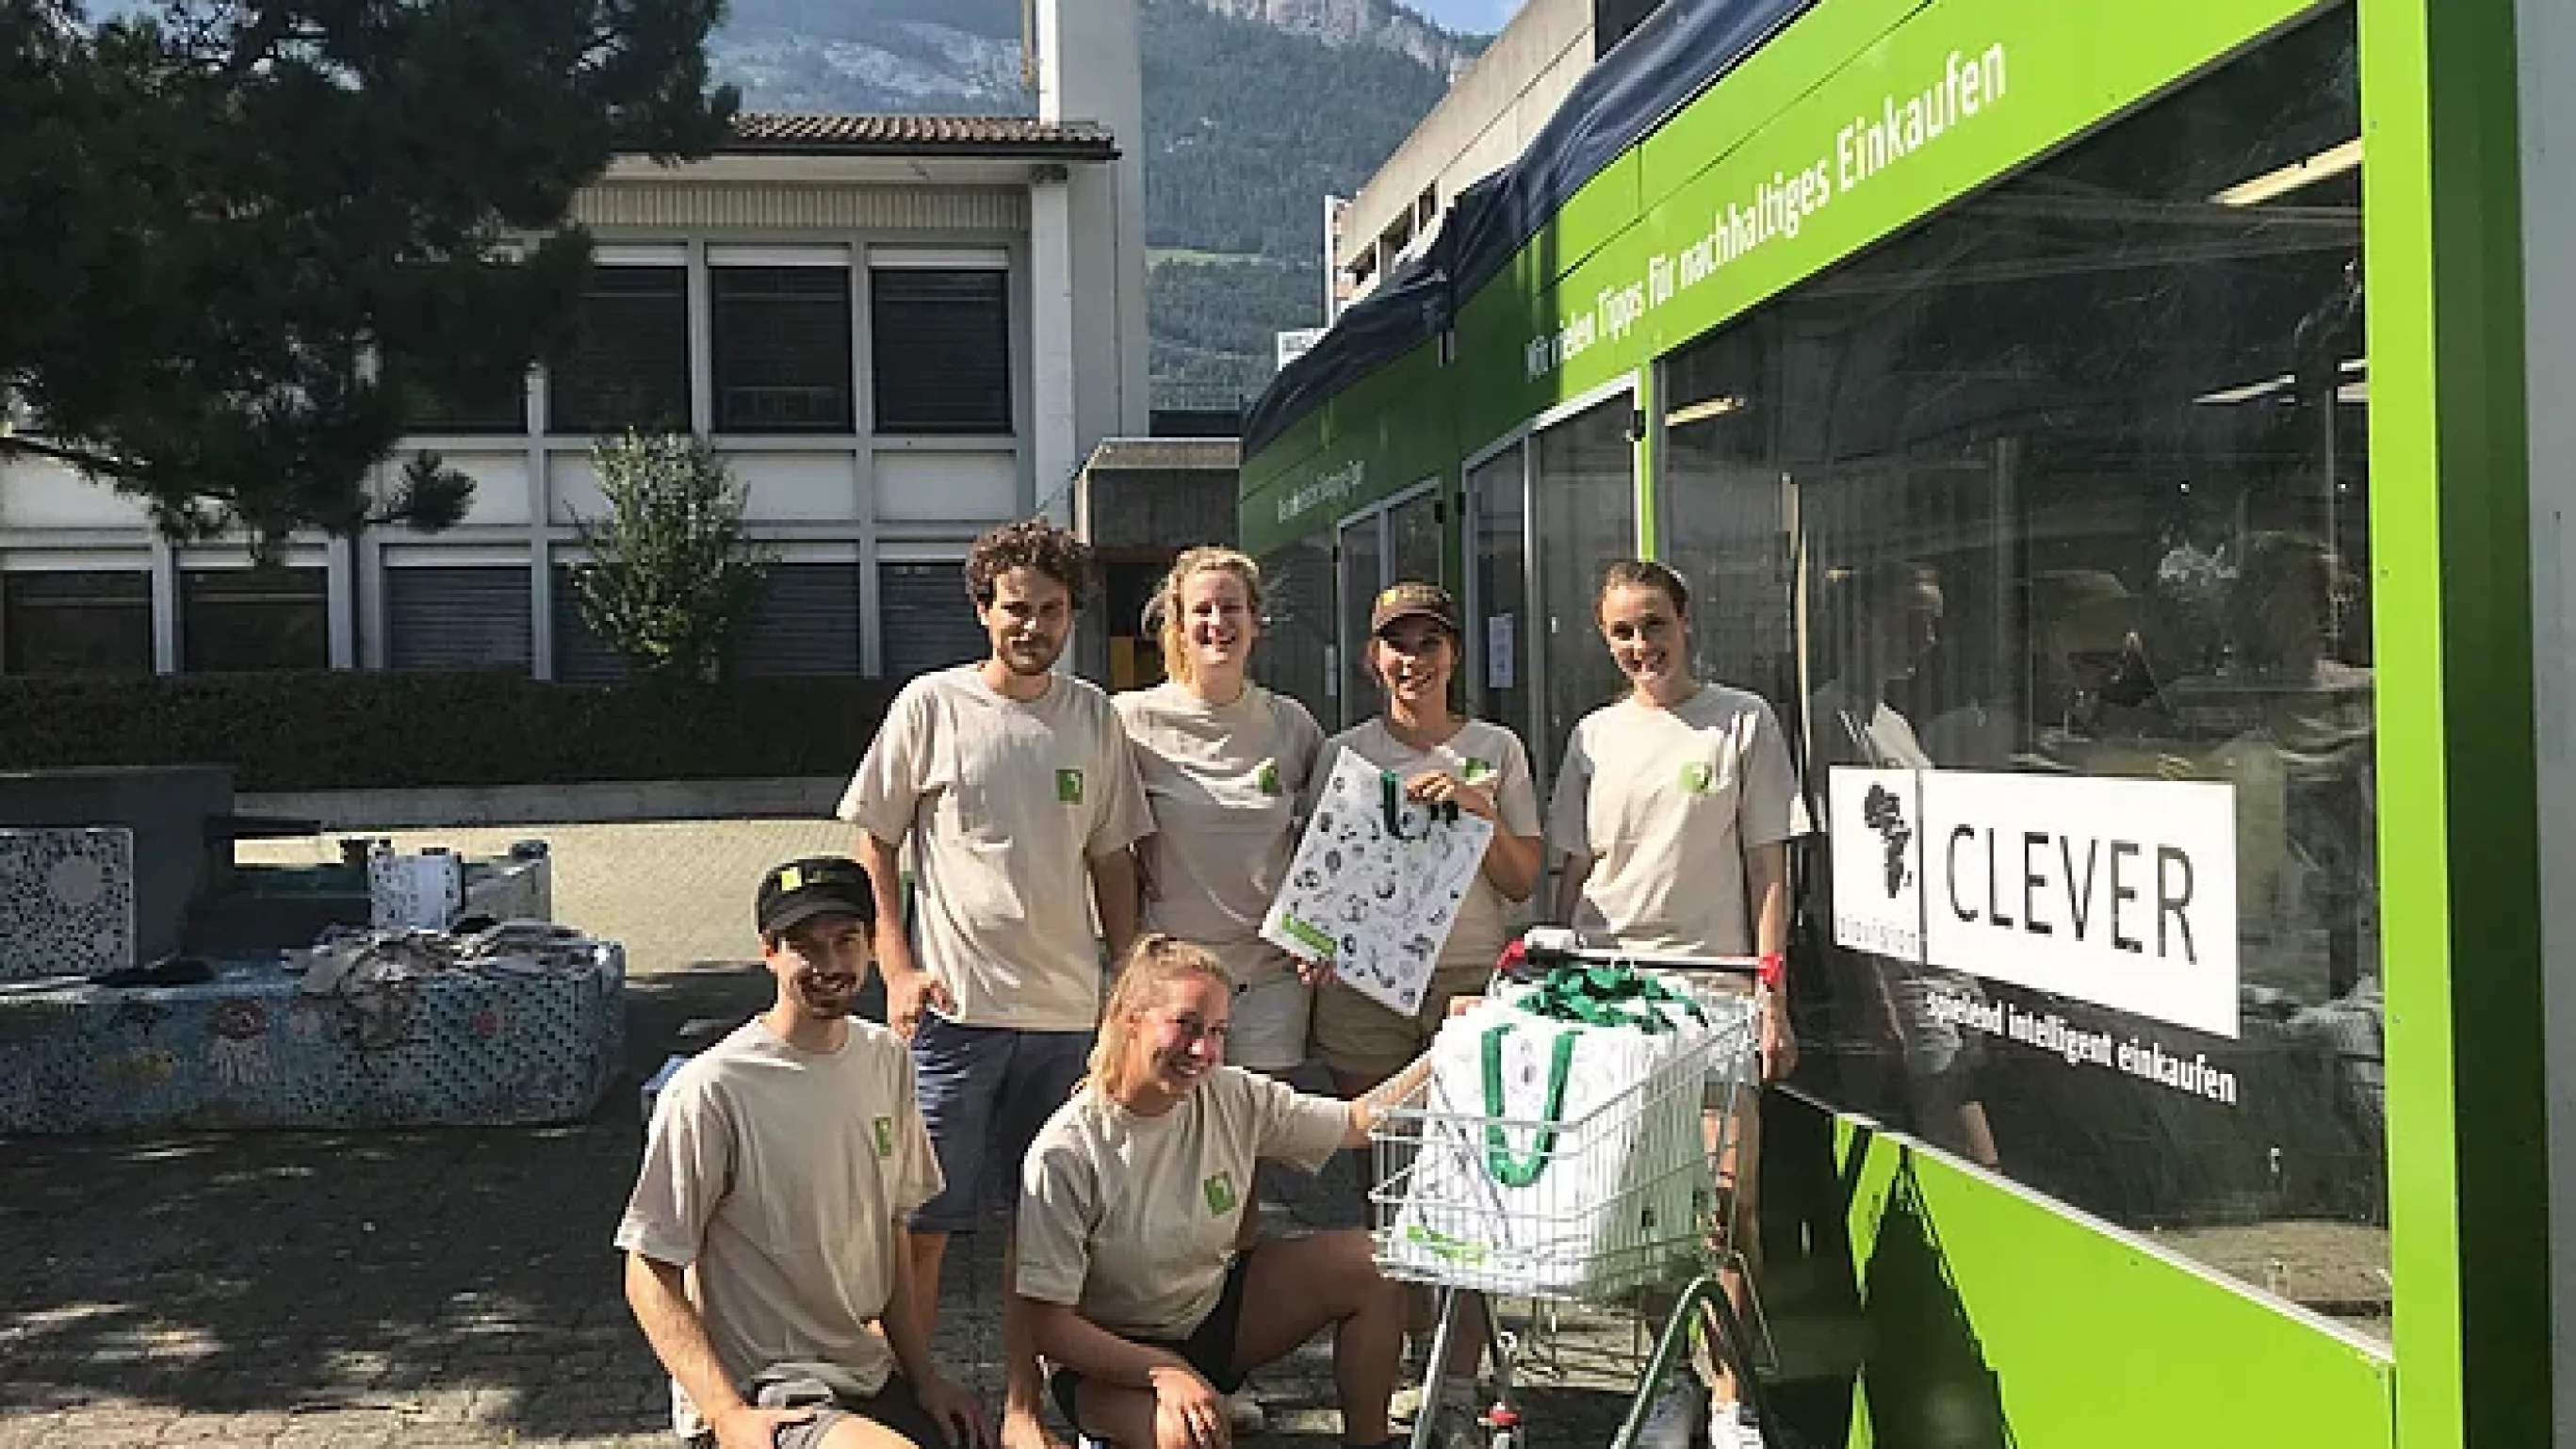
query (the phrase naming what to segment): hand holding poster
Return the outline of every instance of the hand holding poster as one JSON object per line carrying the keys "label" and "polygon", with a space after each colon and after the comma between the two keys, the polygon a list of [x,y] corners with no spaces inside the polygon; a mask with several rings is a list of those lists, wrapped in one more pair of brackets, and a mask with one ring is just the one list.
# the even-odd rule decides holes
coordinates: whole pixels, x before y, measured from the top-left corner
{"label": "hand holding poster", "polygon": [[1419,1010],[1437,961],[1491,840],[1491,823],[1403,798],[1401,784],[1352,753],[1343,752],[1323,786],[1284,884],[1261,928],[1263,938],[1302,958],[1330,961],[1341,981],[1381,1004],[1409,1016]]}

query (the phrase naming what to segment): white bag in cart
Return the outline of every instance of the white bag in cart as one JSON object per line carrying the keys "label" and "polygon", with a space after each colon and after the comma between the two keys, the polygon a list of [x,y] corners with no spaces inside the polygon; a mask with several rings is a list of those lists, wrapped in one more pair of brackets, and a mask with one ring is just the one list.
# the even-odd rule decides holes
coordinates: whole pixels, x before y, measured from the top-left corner
{"label": "white bag in cart", "polygon": [[[1575,1298],[1617,1292],[1661,1278],[1672,1260],[1697,1253],[1710,1192],[1702,1127],[1703,1078],[1717,1025],[1684,1007],[1665,1008],[1665,1030],[1555,1020],[1496,1000],[1445,1023],[1433,1046],[1427,1121],[1383,1252],[1391,1262],[1452,1286]],[[1509,1127],[1492,1118],[1553,1127]]]}

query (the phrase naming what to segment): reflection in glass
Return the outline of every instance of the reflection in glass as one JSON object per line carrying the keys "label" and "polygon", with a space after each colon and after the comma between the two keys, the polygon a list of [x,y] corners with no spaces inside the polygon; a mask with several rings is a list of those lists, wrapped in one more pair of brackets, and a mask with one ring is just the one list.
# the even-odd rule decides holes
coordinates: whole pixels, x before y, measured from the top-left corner
{"label": "reflection in glass", "polygon": [[[1902,560],[1827,574],[1813,656],[1823,663],[1822,682],[1806,700],[1808,754],[1805,780],[1818,791],[1835,766],[1904,770],[1935,768],[1909,719],[1889,700],[1937,648],[1946,601],[1937,569]],[[1831,999],[1845,1004],[1841,1024],[1857,1041],[1832,1059],[1846,1071],[1863,1064],[1888,1072],[1887,1084],[1862,1083],[1861,1092],[1902,1092],[1909,1120],[1923,1137],[1989,1168],[2000,1163],[1991,1125],[1975,1081],[1987,1055],[1981,1033],[1935,1007],[1936,999],[1982,1006],[1986,1000],[1974,977],[1912,960],[1846,948],[1820,937],[1809,959],[1830,975]],[[1817,873],[1816,918],[1833,921],[1830,875]],[[1820,796],[1812,818],[1824,819]]]}
{"label": "reflection in glass", "polygon": [[1334,720],[1337,708],[1330,661],[1335,644],[1335,598],[1331,553],[1319,534],[1284,544],[1260,560],[1264,577],[1264,627],[1261,645],[1253,654],[1253,669],[1261,685],[1299,700],[1320,720]]}
{"label": "reflection in glass", "polygon": [[1366,644],[1375,597],[1383,586],[1382,513],[1370,513],[1345,524],[1339,534],[1340,593],[1343,622],[1341,654],[1341,724],[1348,728],[1378,712],[1381,688],[1368,666]]}
{"label": "reflection in glass", "polygon": [[[2221,782],[2233,791],[2238,898],[2239,1036],[2219,1038],[1990,980],[1833,946],[1822,834],[1801,869],[1799,1088],[1994,1166],[2035,1189],[2157,1238],[2261,1289],[2384,1333],[2389,1306],[2368,550],[2367,365],[2362,353],[2358,85],[2350,9],[2324,15],[2017,178],[1786,294],[1666,365],[1665,550],[1711,599],[1701,647],[1709,674],[1774,689],[1818,803],[1836,765]],[[1943,1026],[1920,1007],[1925,991],[2062,1017],[2070,1028],[2144,1039],[2232,1074],[2237,1100],[2227,1104],[1962,1025]]]}
{"label": "reflection in glass", "polygon": [[1474,609],[1480,617],[1471,623],[1471,647],[1476,665],[1472,694],[1479,716],[1507,727],[1525,740],[1530,737],[1533,675],[1540,662],[1532,655],[1526,557],[1525,448],[1516,445],[1471,469],[1468,479],[1468,504],[1473,520]]}
{"label": "reflection in glass", "polygon": [[1601,570],[1608,562],[1634,554],[1637,540],[1633,445],[1628,434],[1633,405],[1624,394],[1536,435],[1536,490],[1542,539],[1539,605],[1548,670],[1544,683],[1545,714],[1543,735],[1530,741],[1536,770],[1545,778],[1561,759],[1574,726],[1585,714],[1619,697],[1626,688],[1615,664],[1599,645],[1592,612]]}
{"label": "reflection in glass", "polygon": [[1444,584],[1441,499],[1437,488],[1417,493],[1387,509],[1390,546],[1388,582],[1412,580]]}

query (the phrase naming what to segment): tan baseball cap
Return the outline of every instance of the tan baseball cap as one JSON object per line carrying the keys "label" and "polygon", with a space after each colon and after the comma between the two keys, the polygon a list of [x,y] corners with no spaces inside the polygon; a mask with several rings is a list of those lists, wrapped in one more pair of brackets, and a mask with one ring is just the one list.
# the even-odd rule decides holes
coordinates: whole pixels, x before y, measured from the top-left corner
{"label": "tan baseball cap", "polygon": [[1434,584],[1410,581],[1392,585],[1377,596],[1370,621],[1371,635],[1382,633],[1390,624],[1404,618],[1419,617],[1433,620],[1454,636],[1463,636],[1457,604],[1449,592]]}

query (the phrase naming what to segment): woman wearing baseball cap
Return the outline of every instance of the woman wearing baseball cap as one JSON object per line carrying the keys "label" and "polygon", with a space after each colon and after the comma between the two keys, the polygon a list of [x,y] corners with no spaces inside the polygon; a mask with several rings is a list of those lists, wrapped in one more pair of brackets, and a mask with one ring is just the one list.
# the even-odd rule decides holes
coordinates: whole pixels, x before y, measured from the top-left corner
{"label": "woman wearing baseball cap", "polygon": [[[1507,727],[1462,717],[1452,706],[1452,684],[1460,663],[1463,635],[1455,599],[1436,584],[1407,581],[1380,593],[1372,610],[1366,659],[1385,701],[1381,714],[1328,740],[1313,779],[1329,779],[1339,749],[1403,780],[1409,798],[1447,804],[1491,822],[1495,829],[1476,881],[1467,893],[1418,1012],[1406,1017],[1336,982],[1319,989],[1315,1009],[1314,1044],[1342,1096],[1357,1098],[1378,1086],[1426,1051],[1456,999],[1483,993],[1499,956],[1515,934],[1515,915],[1536,886],[1541,860],[1541,822],[1531,767],[1522,743]],[[1462,1322],[1447,1381],[1462,1394],[1471,1392],[1473,1366],[1485,1336],[1479,1319]],[[1416,1294],[1416,1326],[1429,1323],[1429,1295]]]}

